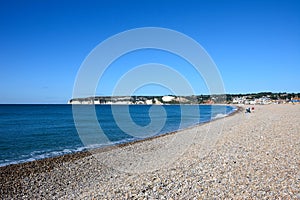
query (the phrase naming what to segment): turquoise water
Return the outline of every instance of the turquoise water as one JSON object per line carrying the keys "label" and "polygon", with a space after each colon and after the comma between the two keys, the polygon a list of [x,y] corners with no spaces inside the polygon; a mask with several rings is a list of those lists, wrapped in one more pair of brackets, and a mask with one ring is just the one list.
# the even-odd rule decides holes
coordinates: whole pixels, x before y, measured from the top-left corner
{"label": "turquoise water", "polygon": [[[95,106],[98,122],[105,135],[110,142],[100,140],[95,138],[88,146],[84,145],[79,136],[74,121],[72,111],[72,105],[0,105],[0,166],[17,163],[24,162],[86,150],[86,149],[127,142],[140,139],[140,137],[136,137],[127,132],[126,133],[119,127],[114,119],[112,112],[112,106],[108,105],[99,105]],[[184,107],[187,112],[182,115],[180,105],[165,105],[160,107],[166,111],[166,121],[163,126],[155,135],[171,132],[200,123],[206,122],[218,117],[226,115],[234,111],[235,108],[229,106],[189,105]],[[139,126],[144,127],[148,125],[151,121],[149,114],[150,105],[129,105],[129,112],[132,119]],[[90,137],[94,137],[94,128],[89,126],[89,118],[83,115],[85,128],[82,130],[86,130],[86,134],[90,134]],[[114,106],[120,116],[126,111],[127,106]],[[160,113],[152,112],[152,119],[160,119]],[[80,109],[84,111],[92,106],[81,106]],[[192,111],[199,109],[200,117]]]}

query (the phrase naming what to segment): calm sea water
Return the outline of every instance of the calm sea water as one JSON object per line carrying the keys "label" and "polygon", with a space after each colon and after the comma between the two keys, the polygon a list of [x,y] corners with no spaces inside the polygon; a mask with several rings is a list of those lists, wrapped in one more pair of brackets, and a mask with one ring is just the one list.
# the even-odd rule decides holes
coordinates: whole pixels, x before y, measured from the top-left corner
{"label": "calm sea water", "polygon": [[[112,106],[108,105],[99,105],[95,106],[98,122],[109,141],[93,140],[95,142],[87,146],[83,144],[75,126],[72,111],[72,105],[0,105],[0,166],[16,163],[25,162],[50,157],[86,150],[86,149],[127,142],[140,139],[124,132],[123,130],[119,128],[112,114]],[[234,111],[235,108],[229,106],[191,105],[185,106],[185,110],[190,111],[199,109],[200,117],[192,112],[188,112],[183,115],[181,113],[181,107],[178,105],[163,105],[167,115],[166,122],[161,129],[156,134],[158,135],[174,131],[200,123],[206,122],[218,117],[222,117]],[[138,126],[145,127],[150,123],[149,110],[152,106],[144,105],[129,105],[129,112],[132,119]],[[89,127],[89,117],[82,115],[87,125],[83,130],[88,130],[87,134],[91,133],[91,137],[93,137],[93,128]],[[126,111],[127,106],[114,106],[120,116]],[[152,119],[160,119],[160,113],[152,112]],[[81,106],[80,110],[90,109],[92,106]]]}

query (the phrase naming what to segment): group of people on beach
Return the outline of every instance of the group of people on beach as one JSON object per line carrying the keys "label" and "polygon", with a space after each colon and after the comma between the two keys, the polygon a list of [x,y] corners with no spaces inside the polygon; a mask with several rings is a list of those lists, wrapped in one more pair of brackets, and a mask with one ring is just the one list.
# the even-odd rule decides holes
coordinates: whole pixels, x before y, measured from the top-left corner
{"label": "group of people on beach", "polygon": [[250,108],[249,106],[247,109],[246,107],[246,113],[250,113],[254,111],[254,107]]}

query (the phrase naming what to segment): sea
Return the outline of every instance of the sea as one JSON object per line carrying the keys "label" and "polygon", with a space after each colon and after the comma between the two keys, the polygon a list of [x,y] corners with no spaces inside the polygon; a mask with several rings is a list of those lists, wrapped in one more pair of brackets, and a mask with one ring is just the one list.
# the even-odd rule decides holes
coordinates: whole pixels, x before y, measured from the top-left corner
{"label": "sea", "polygon": [[[89,127],[90,114],[80,116],[80,124],[75,120],[74,109],[71,105],[27,105],[21,105],[0,105],[0,166],[26,162],[68,154],[106,146],[124,143],[164,134],[193,126],[200,123],[208,122],[214,119],[224,117],[235,111],[235,107],[223,105],[162,105],[157,109],[153,109],[154,105],[98,105],[94,106],[88,105],[78,105],[81,111],[88,110],[93,110],[96,116],[97,128],[101,130],[104,137],[99,137],[94,126]],[[130,129],[125,129],[119,125],[122,124],[122,116],[128,114],[134,125],[133,128],[139,127],[143,135],[131,134]],[[150,129],[151,122],[156,120],[161,127],[154,131]],[[89,137],[93,142],[86,142],[84,138]],[[131,123],[125,122],[129,127]],[[82,130],[88,130],[84,134]],[[163,108],[165,116],[162,115]],[[149,135],[147,133],[149,125]],[[118,116],[116,120],[116,113]]]}

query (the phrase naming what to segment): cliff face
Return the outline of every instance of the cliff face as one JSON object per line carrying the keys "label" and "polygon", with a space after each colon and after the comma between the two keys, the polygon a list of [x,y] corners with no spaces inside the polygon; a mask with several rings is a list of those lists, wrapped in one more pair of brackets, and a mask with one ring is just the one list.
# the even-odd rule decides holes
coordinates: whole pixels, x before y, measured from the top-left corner
{"label": "cliff face", "polygon": [[96,97],[78,98],[76,98],[72,99],[68,101],[68,104],[87,104],[85,105],[94,104],[143,104],[150,105],[154,104],[158,105],[165,104],[180,104],[178,103],[187,104],[192,104],[199,103],[197,99],[196,98],[186,97],[166,96],[113,96],[111,97],[105,96],[98,97],[100,96]]}
{"label": "cliff face", "polygon": [[68,104],[148,104],[156,104],[158,105],[163,104],[211,104],[218,103],[222,104],[227,103],[250,104],[259,104],[282,103],[300,103],[300,93],[281,93],[261,92],[263,93],[240,94],[236,94],[204,95],[178,96],[173,95],[159,96],[101,96],[82,98],[75,98],[68,101]]}
{"label": "cliff face", "polygon": [[134,99],[132,97],[128,96],[129,97],[123,96],[121,97],[95,97],[81,98],[77,98],[69,100],[68,104],[132,104],[133,101],[134,103]]}

